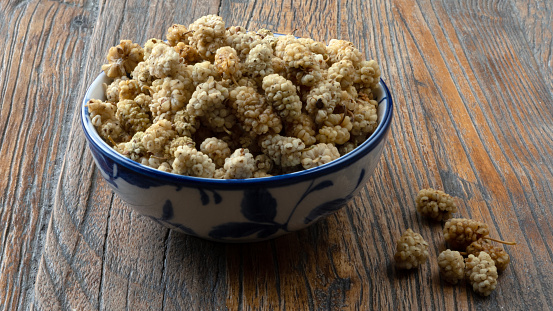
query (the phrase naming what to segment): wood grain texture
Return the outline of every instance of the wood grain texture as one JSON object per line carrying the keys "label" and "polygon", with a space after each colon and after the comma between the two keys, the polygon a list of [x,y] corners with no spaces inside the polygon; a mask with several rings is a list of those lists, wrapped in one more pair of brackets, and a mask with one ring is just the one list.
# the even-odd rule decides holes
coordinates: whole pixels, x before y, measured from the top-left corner
{"label": "wood grain texture", "polygon": [[66,139],[71,127],[68,121],[73,113],[75,104],[81,96],[74,89],[81,83],[82,65],[86,57],[91,29],[88,21],[94,18],[94,1],[3,1],[0,5],[0,48],[1,54],[0,85],[0,155],[3,160],[0,164],[0,170],[3,176],[0,180],[0,260],[0,310],[11,310],[27,305],[33,298],[33,287],[53,201],[53,195],[67,143]]}
{"label": "wood grain texture", "polygon": [[[22,1],[1,3],[0,27],[2,62],[0,70],[0,127],[1,131],[0,154],[5,158],[0,167],[7,177],[0,180],[1,234],[0,309],[77,310],[348,310],[390,309],[424,310],[545,309],[553,304],[553,149],[553,129],[551,49],[551,5],[546,1],[522,1],[372,0],[258,1],[254,0],[188,1],[126,1]],[[103,62],[107,49],[123,38],[143,43],[149,37],[161,37],[172,22],[187,24],[208,13],[219,13],[229,25],[243,25],[251,29],[264,27],[279,32],[312,37],[319,40],[348,39],[380,63],[384,78],[394,95],[395,111],[391,134],[378,168],[358,197],[337,213],[307,229],[267,242],[231,246],[209,242],[170,231],[135,213],[115,196],[96,170],[81,131],[76,106]],[[459,215],[488,222],[492,236],[520,243],[506,249],[513,262],[501,276],[496,291],[488,298],[477,297],[468,286],[449,286],[439,279],[436,256],[445,248],[440,225],[422,219],[414,210],[414,198],[420,187],[438,187],[458,197]],[[430,243],[430,261],[414,272],[396,271],[393,260],[396,240],[407,227],[419,232]],[[47,218],[51,217],[44,241]]]}

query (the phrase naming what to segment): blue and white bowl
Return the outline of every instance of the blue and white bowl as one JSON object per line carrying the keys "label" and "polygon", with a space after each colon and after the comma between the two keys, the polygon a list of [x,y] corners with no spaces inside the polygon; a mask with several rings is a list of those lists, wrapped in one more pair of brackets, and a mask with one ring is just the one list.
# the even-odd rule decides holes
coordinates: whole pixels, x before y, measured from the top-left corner
{"label": "blue and white bowl", "polygon": [[86,104],[91,99],[105,99],[102,83],[110,83],[109,78],[102,72],[89,87],[82,103],[81,112],[82,126],[95,162],[101,174],[120,198],[137,211],[158,223],[187,234],[211,240],[227,242],[248,242],[274,238],[289,232],[300,230],[343,207],[366,183],[379,162],[391,124],[393,109],[392,98],[386,85],[381,80],[375,94],[379,103],[378,111],[379,125],[371,137],[353,151],[330,163],[311,169],[279,176],[238,180],[209,179],[171,174],[148,167],[122,156],[101,139],[91,122]]}

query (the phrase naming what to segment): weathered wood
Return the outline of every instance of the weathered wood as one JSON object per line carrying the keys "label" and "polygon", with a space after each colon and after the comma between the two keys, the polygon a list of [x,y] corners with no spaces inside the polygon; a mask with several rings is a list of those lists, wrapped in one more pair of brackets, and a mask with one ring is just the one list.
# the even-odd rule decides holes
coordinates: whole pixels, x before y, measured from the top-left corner
{"label": "weathered wood", "polygon": [[65,150],[70,126],[69,122],[80,95],[75,91],[82,82],[82,65],[87,55],[91,30],[90,20],[94,18],[95,1],[3,1],[0,5],[0,54],[0,155],[3,160],[0,165],[3,176],[0,180],[0,310],[12,310],[29,304],[33,296],[33,287],[53,201],[53,196]]}
{"label": "weathered wood", "polygon": [[553,81],[552,77],[553,69],[553,34],[550,32],[553,25],[553,3],[546,0],[527,1],[517,0],[513,0],[513,5],[514,9],[513,15],[518,16],[521,26],[521,30],[534,54],[534,60],[542,75],[546,83],[548,83],[551,89],[553,86]]}
{"label": "weathered wood", "polygon": [[[0,3],[2,66],[0,70],[0,153],[5,160],[0,165],[6,177],[0,180],[0,252],[0,309],[35,308],[42,310],[93,309],[170,310],[252,310],[485,309],[543,309],[553,304],[553,214],[553,128],[551,50],[551,5],[546,1],[406,1],[357,0],[279,1],[127,1],[21,1]],[[165,229],[132,211],[113,194],[92,164],[75,110],[87,86],[98,72],[108,48],[124,38],[142,43],[149,37],[163,37],[166,28],[175,21],[186,25],[207,13],[219,13],[229,25],[242,25],[252,29],[267,28],[276,32],[308,36],[319,40],[348,39],[380,63],[383,75],[395,98],[395,116],[389,141],[376,172],[359,195],[342,210],[306,230],[266,242],[240,245],[226,245],[200,240]],[[505,247],[513,262],[500,276],[498,287],[490,297],[480,299],[467,285],[449,286],[439,279],[436,256],[445,248],[440,225],[424,220],[414,210],[414,198],[420,187],[438,187],[458,197],[459,215],[487,222],[493,237],[520,242],[516,247]],[[395,242],[407,227],[421,233],[431,246],[429,262],[416,271],[406,272],[394,268]],[[45,245],[46,222],[52,209]]]}

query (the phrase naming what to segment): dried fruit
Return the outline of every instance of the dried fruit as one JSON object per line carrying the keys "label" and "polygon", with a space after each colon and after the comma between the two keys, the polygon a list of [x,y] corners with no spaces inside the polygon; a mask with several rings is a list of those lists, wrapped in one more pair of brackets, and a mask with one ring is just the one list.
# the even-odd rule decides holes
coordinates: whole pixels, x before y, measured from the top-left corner
{"label": "dried fruit", "polygon": [[301,153],[301,163],[304,168],[307,169],[319,166],[330,162],[340,157],[339,151],[333,144],[327,143],[318,143],[308,150]]}
{"label": "dried fruit", "polygon": [[315,135],[316,135],[315,129],[317,128],[313,120],[306,114],[302,113],[298,118],[291,122],[286,123],[285,129],[285,133],[287,136],[299,138],[303,141],[306,146],[313,145],[316,141]]}
{"label": "dried fruit", "polygon": [[225,159],[231,155],[231,151],[227,143],[224,141],[215,137],[211,137],[203,141],[200,147],[200,151],[208,156],[212,159],[215,164],[217,168],[223,167],[225,164]]}
{"label": "dried fruit", "polygon": [[447,221],[443,230],[445,239],[453,249],[460,250],[464,250],[473,242],[485,236],[489,235],[488,225],[474,220],[459,218],[455,219],[451,219]]}
{"label": "dried fruit", "polygon": [[327,47],[327,51],[329,56],[329,62],[334,63],[339,62],[343,60],[349,60],[357,69],[363,59],[362,55],[360,51],[354,47],[352,43],[344,40],[331,39]]}
{"label": "dried fruit", "polygon": [[113,78],[121,77],[131,73],[138,63],[144,60],[144,52],[142,47],[138,44],[134,43],[130,40],[121,40],[119,45],[116,46],[109,49],[107,56],[108,64],[102,65],[102,69],[108,77]]}
{"label": "dried fruit", "polygon": [[505,270],[510,262],[510,257],[502,247],[494,246],[490,243],[483,239],[478,240],[473,242],[467,247],[466,252],[475,256],[479,256],[480,252],[485,252],[490,255],[490,256],[494,262],[499,273]]}
{"label": "dried fruit", "polygon": [[328,70],[328,78],[336,81],[340,83],[342,88],[345,89],[350,86],[353,85],[356,71],[354,67],[352,62],[348,60],[343,60],[333,64]]}
{"label": "dried fruit", "polygon": [[269,134],[262,137],[260,141],[260,146],[265,154],[274,161],[274,163],[283,167],[291,167],[299,165],[301,162],[301,152],[305,147],[304,143],[300,139],[291,137],[286,137],[278,134],[274,135]]}
{"label": "dried fruit", "polygon": [[489,296],[496,287],[498,278],[497,269],[491,257],[486,252],[482,251],[477,257],[473,255],[469,255],[465,262],[465,276],[472,286],[474,291],[483,296]]}
{"label": "dried fruit", "polygon": [[188,26],[175,24],[167,29],[166,40],[151,38],[142,46],[125,39],[109,50],[103,69],[112,82],[104,84],[105,100],[91,100],[88,104],[89,115],[99,135],[122,155],[142,164],[167,172],[213,178],[256,178],[289,173],[325,164],[356,148],[372,134],[378,125],[377,106],[373,91],[380,77],[380,70],[376,61],[364,60],[363,55],[349,41],[331,40],[328,45],[309,38],[297,38],[292,35],[276,36],[267,29],[248,31],[242,26],[226,26],[222,18],[215,15],[208,15],[198,19]]}
{"label": "dried fruit", "polygon": [[115,116],[117,110],[117,106],[109,102],[105,102],[93,99],[87,103],[92,125],[93,124],[101,137],[105,140],[110,142],[114,145],[119,142],[124,141],[127,136],[129,136],[123,129]]}
{"label": "dried fruit", "polygon": [[201,152],[187,145],[177,147],[174,156],[175,158],[172,164],[173,172],[174,173],[198,177],[211,178],[214,176],[215,170],[215,165],[209,157]]}
{"label": "dried fruit", "polygon": [[252,131],[257,134],[260,135],[264,134],[271,130],[276,133],[280,132],[282,129],[282,124],[280,119],[276,113],[273,110],[272,106],[268,105],[264,99],[254,88],[245,86],[240,86],[230,92],[230,96],[231,100],[230,104],[236,116],[241,123],[242,127],[247,131]]}
{"label": "dried fruit", "polygon": [[273,53],[273,49],[266,43],[262,43],[257,45],[251,49],[244,63],[244,68],[245,74],[255,80],[260,86],[264,77],[265,77],[274,73],[273,64],[272,60],[274,57]]}
{"label": "dried fruit", "polygon": [[279,116],[288,122],[292,122],[301,116],[302,102],[297,94],[296,89],[292,82],[277,74],[272,74],[263,78],[262,86],[267,100],[279,114]]}
{"label": "dried fruit", "polygon": [[189,44],[195,48],[202,57],[202,58],[210,61],[214,60],[216,51],[221,47],[224,46],[225,40],[225,24],[221,17],[214,15],[206,15],[208,16],[201,17],[189,26],[189,30],[192,31],[192,36],[188,38]]}
{"label": "dried fruit", "polygon": [[[225,128],[232,128],[235,122],[235,117],[225,103],[229,96],[229,91],[222,83],[214,80],[212,76],[205,83],[199,84],[186,107],[186,110],[189,116],[200,118],[204,121],[206,125],[214,131],[223,132]],[[197,123],[195,126],[199,126]]]}
{"label": "dried fruit", "polygon": [[[158,79],[153,82],[151,89],[153,91],[152,102],[150,106],[150,110],[154,118],[164,114],[173,115],[184,108],[190,99],[192,94],[189,90],[188,86],[181,81],[183,80],[167,77],[162,79]],[[166,118],[170,120],[170,117]]]}
{"label": "dried fruit", "polygon": [[378,125],[378,119],[377,108],[378,104],[376,101],[368,99],[368,97],[364,94],[360,94],[358,98],[356,99],[352,113],[352,124],[351,135],[359,135],[366,136],[372,134],[375,130]]}
{"label": "dried fruit", "polygon": [[312,88],[307,95],[306,100],[305,108],[308,113],[313,116],[317,124],[322,124],[334,110],[339,102],[341,101],[341,91],[340,84],[333,80],[324,80]]}
{"label": "dried fruit", "polygon": [[378,84],[380,77],[381,72],[379,67],[376,61],[372,60],[368,61],[361,61],[359,64],[359,68],[355,77],[354,83],[356,83],[359,89],[367,89],[369,90],[373,88]]}
{"label": "dried fruit", "polygon": [[445,281],[452,284],[456,284],[465,277],[465,264],[464,259],[458,251],[453,251],[448,249],[445,251],[441,252],[438,258],[438,263],[440,271],[440,274]]}
{"label": "dried fruit", "polygon": [[177,149],[181,146],[187,146],[193,148],[195,148],[195,143],[191,137],[185,136],[177,136],[170,141],[170,143],[166,144],[164,150],[164,158],[168,160],[174,160],[174,156]]}
{"label": "dried fruit", "polygon": [[165,44],[156,44],[152,50],[147,60],[148,68],[150,74],[155,77],[160,78],[171,77],[177,70],[178,66],[180,63],[180,55],[171,47]]}
{"label": "dried fruit", "polygon": [[410,229],[407,229],[398,241],[394,257],[398,268],[406,269],[410,269],[415,268],[427,261],[428,255],[428,243],[424,240],[420,234],[416,233]]}
{"label": "dried fruit", "polygon": [[106,94],[107,101],[116,104],[119,100],[120,87],[119,86],[122,81],[128,80],[127,76],[122,76],[124,77],[117,78],[112,82],[108,85],[109,84],[104,84],[105,96]]}
{"label": "dried fruit", "polygon": [[[133,134],[140,131],[145,131],[151,124],[151,122],[149,114],[149,110],[145,107],[140,105],[140,99],[137,101],[128,99],[126,100],[122,100],[117,103],[117,110],[115,116],[122,126],[123,129],[127,132]],[[141,97],[148,97],[142,94]]]}
{"label": "dried fruit", "polygon": [[176,134],[172,127],[172,122],[162,119],[155,123],[146,130],[142,139],[142,143],[145,147],[147,151],[153,154],[162,154],[164,150],[166,143],[170,141],[174,138]]}
{"label": "dried fruit", "polygon": [[183,60],[184,63],[189,64],[194,64],[202,61],[202,59],[200,55],[195,48],[182,42],[179,42],[174,48],[175,50]]}
{"label": "dried fruit", "polygon": [[192,35],[192,31],[190,31],[183,25],[177,24],[175,24],[168,28],[166,35],[167,40],[169,44],[169,45],[174,46],[173,47],[178,45],[178,43],[182,43],[187,45],[189,43],[189,39]]}
{"label": "dried fruit", "polygon": [[240,148],[235,150],[233,154],[225,160],[224,166],[225,174],[224,179],[244,179],[252,177],[253,174],[256,169],[255,162],[253,156],[248,149]]}
{"label": "dried fruit", "polygon": [[423,216],[431,218],[437,221],[447,220],[451,218],[453,213],[457,213],[457,207],[452,197],[446,193],[440,190],[430,188],[420,190],[416,198],[416,207],[418,212]]}

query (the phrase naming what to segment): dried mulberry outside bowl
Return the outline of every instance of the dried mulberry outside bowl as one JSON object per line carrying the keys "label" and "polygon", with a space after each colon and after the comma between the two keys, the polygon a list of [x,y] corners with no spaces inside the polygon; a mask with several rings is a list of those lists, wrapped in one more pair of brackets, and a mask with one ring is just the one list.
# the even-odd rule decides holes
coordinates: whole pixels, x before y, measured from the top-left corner
{"label": "dried mulberry outside bowl", "polygon": [[340,209],[365,185],[378,163],[389,132],[393,111],[392,97],[385,83],[381,80],[375,92],[379,105],[378,109],[379,125],[370,138],[353,151],[330,163],[311,169],[279,176],[238,180],[220,180],[183,176],[164,172],[142,165],[119,154],[100,138],[91,122],[86,104],[91,98],[105,99],[102,84],[111,82],[102,72],[94,81],[87,91],[81,106],[81,116],[82,126],[91,152],[98,169],[115,193],[126,203],[140,213],[158,223],[187,234],[211,240],[226,242],[249,242],[274,238],[289,232],[300,230],[314,223],[319,219]]}

